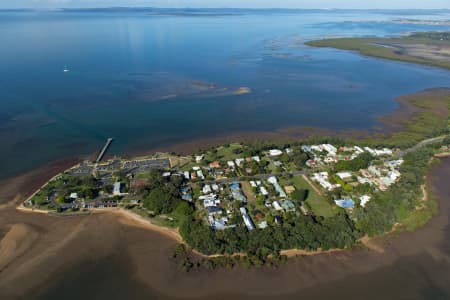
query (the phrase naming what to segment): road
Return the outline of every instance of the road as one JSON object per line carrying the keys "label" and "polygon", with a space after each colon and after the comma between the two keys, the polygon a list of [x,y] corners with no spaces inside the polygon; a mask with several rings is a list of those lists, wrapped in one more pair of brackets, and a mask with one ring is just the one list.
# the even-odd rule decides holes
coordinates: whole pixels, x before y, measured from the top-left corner
{"label": "road", "polygon": [[396,153],[395,158],[399,158],[403,157],[407,153],[415,151],[423,147],[431,144],[438,143],[442,142],[447,136],[445,135],[443,136],[441,136],[424,140],[420,142],[412,147],[401,151],[397,154]]}
{"label": "road", "polygon": [[246,180],[250,180],[267,179],[270,177],[275,176],[283,176],[290,175],[294,176],[301,175],[306,175],[310,173],[312,171],[308,170],[301,170],[297,171],[287,172],[277,173],[265,174],[261,174],[250,176],[242,176],[230,178],[226,178],[214,180],[208,180],[199,181],[197,182],[207,184],[220,183],[229,183],[242,181]]}

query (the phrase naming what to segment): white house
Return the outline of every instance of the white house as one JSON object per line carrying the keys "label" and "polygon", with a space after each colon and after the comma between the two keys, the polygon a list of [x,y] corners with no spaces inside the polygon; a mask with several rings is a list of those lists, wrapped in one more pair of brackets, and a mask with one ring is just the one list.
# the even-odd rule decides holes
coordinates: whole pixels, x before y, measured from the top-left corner
{"label": "white house", "polygon": [[272,207],[273,206],[275,210],[279,211],[283,210],[283,209],[279,202],[277,201],[273,201],[272,203]]}
{"label": "white house", "polygon": [[246,160],[243,158],[238,158],[234,160],[236,161],[235,162],[237,166],[239,166]]}
{"label": "white house", "polygon": [[113,191],[113,195],[119,196],[120,194],[121,196],[121,183],[119,182],[115,182],[114,184]]}
{"label": "white house", "polygon": [[260,157],[258,156],[254,156],[250,158],[252,159],[252,160],[259,163],[260,161]]}
{"label": "white house", "polygon": [[336,173],[336,174],[339,178],[343,180],[347,180],[352,178],[352,173],[350,172],[340,172]]}
{"label": "white house", "polygon": [[264,186],[260,186],[260,191],[263,196],[267,196],[269,194],[267,190]]}
{"label": "white house", "polygon": [[360,204],[362,207],[366,207],[364,206],[369,202],[371,197],[366,195],[364,195],[359,198],[360,200]]}
{"label": "white house", "polygon": [[270,150],[269,151],[269,155],[272,156],[278,156],[284,153],[280,150],[278,149],[272,149]]}

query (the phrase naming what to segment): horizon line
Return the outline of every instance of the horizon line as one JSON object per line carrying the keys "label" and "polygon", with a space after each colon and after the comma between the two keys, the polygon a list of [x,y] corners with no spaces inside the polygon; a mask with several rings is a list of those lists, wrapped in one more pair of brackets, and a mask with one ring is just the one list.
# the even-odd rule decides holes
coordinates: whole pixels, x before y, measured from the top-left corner
{"label": "horizon line", "polygon": [[422,11],[433,10],[440,10],[449,11],[450,8],[308,8],[276,7],[263,7],[259,8],[243,7],[188,7],[190,6],[182,7],[169,7],[147,6],[101,6],[97,7],[46,7],[42,8],[30,7],[22,7],[0,8],[0,12],[2,10],[37,10],[84,10],[107,9],[185,9],[208,10],[223,10],[227,9],[234,10],[313,10],[328,11],[335,10],[358,11],[383,10],[387,11],[418,10]]}

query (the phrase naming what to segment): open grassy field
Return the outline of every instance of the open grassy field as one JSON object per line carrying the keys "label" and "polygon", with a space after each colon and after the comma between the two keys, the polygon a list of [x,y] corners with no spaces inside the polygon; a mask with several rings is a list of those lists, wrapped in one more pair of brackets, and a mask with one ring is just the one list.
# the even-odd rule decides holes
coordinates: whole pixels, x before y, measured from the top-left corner
{"label": "open grassy field", "polygon": [[307,197],[306,203],[310,206],[315,215],[326,217],[332,217],[335,213],[330,205],[325,198],[317,194],[311,186],[300,176],[295,176],[291,179],[296,189],[305,189],[309,190],[308,199]]}
{"label": "open grassy field", "polygon": [[318,40],[305,43],[310,46],[319,47],[327,47],[345,50],[357,51],[363,55],[387,59],[427,65],[450,69],[450,41],[444,33],[440,38],[436,38],[436,33],[431,32],[427,33],[413,34],[409,36],[396,38],[337,38]]}

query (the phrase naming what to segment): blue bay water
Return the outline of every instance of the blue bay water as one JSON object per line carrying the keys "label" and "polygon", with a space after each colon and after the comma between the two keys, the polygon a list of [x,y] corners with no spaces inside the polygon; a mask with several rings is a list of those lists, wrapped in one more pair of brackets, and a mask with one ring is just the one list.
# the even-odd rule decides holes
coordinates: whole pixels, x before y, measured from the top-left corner
{"label": "blue bay water", "polygon": [[[304,46],[306,40],[335,36],[392,36],[414,31],[450,30],[450,26],[432,26],[394,23],[389,21],[396,18],[450,19],[448,11],[427,13],[360,11],[243,11],[235,15],[228,14],[195,16],[188,13],[149,15],[144,11],[93,12],[42,11],[38,12],[0,12],[0,153],[1,177],[6,177],[66,156],[91,153],[101,147],[107,136],[116,138],[111,150],[118,154],[205,138],[257,131],[270,132],[292,127],[309,126],[337,129],[371,129],[379,126],[378,117],[396,109],[395,97],[429,88],[450,86],[450,72],[435,68],[363,57],[353,53],[330,49],[317,49]],[[241,87],[249,88],[252,93],[238,94]],[[71,72],[63,73],[66,66]]]}

